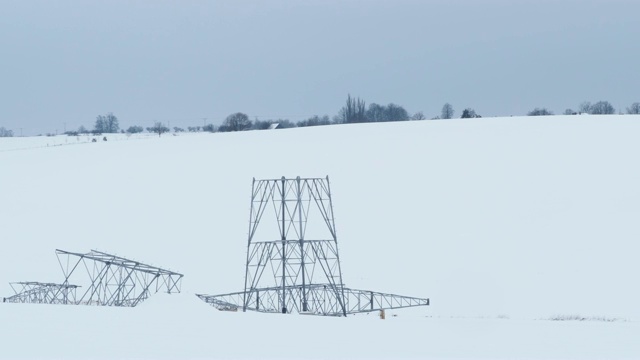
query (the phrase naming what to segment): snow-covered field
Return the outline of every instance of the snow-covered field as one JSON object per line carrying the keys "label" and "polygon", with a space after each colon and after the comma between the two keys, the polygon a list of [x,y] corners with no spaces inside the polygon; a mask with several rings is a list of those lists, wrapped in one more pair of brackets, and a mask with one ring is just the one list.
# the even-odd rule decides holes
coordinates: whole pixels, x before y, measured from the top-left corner
{"label": "snow-covered field", "polygon": [[156,134],[149,133],[127,134],[109,134],[97,135],[85,134],[74,136],[61,135],[53,136],[12,137],[6,138],[0,138],[0,152],[9,151],[25,150],[30,149],[82,144],[91,143],[95,140],[98,141],[104,141],[105,136],[108,141],[138,140],[142,139],[157,138]]}
{"label": "snow-covered field", "polygon": [[[102,250],[185,273],[181,295],[158,294],[136,308],[106,308],[54,305],[0,304],[0,358],[547,358],[640,358],[640,261],[640,186],[639,154],[640,116],[555,116],[366,124],[238,133],[127,137],[84,143],[75,138],[55,137],[0,139],[0,240],[0,296],[12,295],[8,281],[62,282],[62,274],[53,251],[57,248],[80,252]],[[339,318],[220,312],[198,300],[193,294],[242,291],[251,178],[310,177],[330,175],[344,280],[349,287],[431,298],[431,306],[390,312],[384,322],[372,314]],[[615,321],[550,321],[549,317],[574,315]]]}

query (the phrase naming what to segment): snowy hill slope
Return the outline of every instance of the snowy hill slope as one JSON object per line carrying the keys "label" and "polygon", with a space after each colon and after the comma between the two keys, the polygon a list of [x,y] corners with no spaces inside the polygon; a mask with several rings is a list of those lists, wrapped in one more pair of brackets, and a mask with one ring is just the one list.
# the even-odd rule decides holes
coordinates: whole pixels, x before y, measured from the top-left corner
{"label": "snowy hill slope", "polygon": [[117,133],[115,134],[105,134],[99,135],[85,134],[74,136],[61,135],[51,136],[16,137],[0,138],[0,152],[24,150],[31,149],[62,146],[75,145],[79,145],[100,141],[113,141],[122,141],[148,139],[153,139],[157,137],[157,134],[148,133],[126,134]]}
{"label": "snowy hill slope", "polygon": [[[511,317],[507,322],[529,321],[561,314],[622,318],[631,322],[584,325],[598,328],[615,325],[622,357],[640,353],[623,339],[640,336],[640,318],[639,261],[640,171],[636,160],[640,151],[640,116],[558,116],[530,118],[504,118],[347,125],[281,130],[154,137],[144,141],[113,141],[0,152],[2,251],[0,255],[0,296],[11,296],[10,281],[62,282],[54,248],[83,252],[95,249],[114,253],[184,273],[183,290],[185,294],[242,291],[251,178],[330,176],[344,279],[349,287],[431,298],[432,306],[395,312],[400,316],[437,321],[450,317]],[[3,304],[0,315],[19,321],[15,312],[25,315],[29,305]],[[236,315],[249,322],[262,315],[234,314],[216,315],[210,320],[233,324]],[[416,347],[395,355],[431,354]],[[26,326],[40,327],[40,317],[30,317]],[[36,306],[38,312],[61,311],[53,307]],[[485,352],[488,357],[526,353],[516,353]],[[130,315],[144,326],[143,315]],[[566,352],[566,357],[580,356],[581,352]],[[413,331],[424,326],[436,326],[411,324]],[[308,326],[316,320],[299,320]],[[205,306],[198,312],[216,311]],[[472,358],[472,353],[454,355]]]}

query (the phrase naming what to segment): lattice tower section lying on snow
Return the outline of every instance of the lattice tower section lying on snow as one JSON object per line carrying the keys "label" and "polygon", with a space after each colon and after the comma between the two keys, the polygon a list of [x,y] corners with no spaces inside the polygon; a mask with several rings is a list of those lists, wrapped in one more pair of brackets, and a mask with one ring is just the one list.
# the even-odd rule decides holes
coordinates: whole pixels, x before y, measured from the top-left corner
{"label": "lattice tower section lying on snow", "polygon": [[39,282],[13,282],[10,285],[15,294],[12,296],[3,299],[4,302],[15,303],[32,303],[55,304],[72,304],[76,303],[76,289],[80,286],[68,284],[45,283]]}
{"label": "lattice tower section lying on snow", "polygon": [[85,253],[77,253],[56,249],[56,255],[65,280],[60,284],[32,282],[19,282],[10,284],[16,294],[3,300],[7,302],[88,305],[134,307],[154,293],[160,292],[173,293],[179,293],[183,274],[153,266],[137,261],[95,250]]}

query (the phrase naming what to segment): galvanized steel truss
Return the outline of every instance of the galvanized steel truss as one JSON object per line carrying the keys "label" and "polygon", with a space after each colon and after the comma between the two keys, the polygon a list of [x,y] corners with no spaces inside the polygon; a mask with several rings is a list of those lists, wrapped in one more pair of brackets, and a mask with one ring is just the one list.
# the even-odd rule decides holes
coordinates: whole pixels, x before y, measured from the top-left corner
{"label": "galvanized steel truss", "polygon": [[[197,295],[204,301],[221,310],[233,310],[291,313],[295,312],[321,315],[344,316],[348,314],[378,310],[429,305],[429,300],[363,290],[345,288],[342,280],[329,178],[282,178],[280,179],[253,180],[252,191],[244,291],[219,295]],[[267,231],[260,232],[261,221],[265,213],[270,213],[276,220]]]}
{"label": "galvanized steel truss", "polygon": [[15,293],[15,295],[3,299],[4,302],[15,303],[34,303],[57,304],[72,304],[76,303],[76,289],[80,286],[68,284],[43,283],[39,282],[15,282],[9,284]]}
{"label": "galvanized steel truss", "polygon": [[133,307],[149,297],[151,293],[156,293],[162,290],[168,293],[179,293],[183,274],[178,273],[142,263],[137,261],[98,251],[92,250],[88,253],[77,253],[56,249],[56,256],[65,277],[64,284],[67,284],[72,276],[84,268],[89,281],[86,291],[82,294],[77,303],[84,304],[106,306],[116,306]]}
{"label": "galvanized steel truss", "polygon": [[[64,276],[63,284],[31,282],[19,282],[10,284],[16,295],[2,299],[6,302],[86,305],[134,307],[154,293],[161,291],[169,293],[179,293],[183,274],[178,273],[142,263],[137,261],[94,250],[87,253],[77,253],[56,249],[56,255]],[[82,284],[86,290],[77,298],[77,289],[82,286],[71,284],[72,279],[75,284]]]}
{"label": "galvanized steel truss", "polygon": [[[345,305],[347,314],[364,313],[385,309],[394,309],[429,305],[429,299],[418,298],[375,292],[367,290],[361,290],[346,288],[341,288],[345,296],[343,301]],[[343,316],[344,312],[335,296],[335,292],[331,291],[324,285],[315,284],[306,286],[307,311],[303,310],[299,300],[303,298],[302,286],[292,286],[285,288],[287,308],[299,313],[307,312],[318,315],[335,316]],[[278,287],[257,289],[251,293],[246,310],[273,313],[280,312],[282,288]],[[232,311],[237,311],[245,301],[245,291],[227,294],[217,295],[197,295],[204,301],[221,310]]]}

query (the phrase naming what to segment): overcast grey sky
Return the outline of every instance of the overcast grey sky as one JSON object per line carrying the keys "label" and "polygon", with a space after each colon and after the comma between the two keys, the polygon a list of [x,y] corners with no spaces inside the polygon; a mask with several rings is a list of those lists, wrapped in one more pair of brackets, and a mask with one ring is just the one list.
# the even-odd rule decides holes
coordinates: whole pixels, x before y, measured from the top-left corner
{"label": "overcast grey sky", "polygon": [[112,112],[119,118],[121,127],[137,124],[147,127],[155,121],[171,122],[171,126],[201,125],[204,119],[219,124],[230,112],[246,112],[252,119],[287,118],[296,121],[315,114],[334,116],[349,93],[370,102],[402,104],[410,112],[423,111],[427,117],[436,116],[445,102],[453,104],[457,117],[466,106],[485,116],[525,114],[531,108],[545,106],[558,114],[585,101],[608,100],[619,110],[640,99],[640,0],[412,0],[180,1],[0,1],[0,126],[30,134],[53,132],[85,126],[92,129],[96,115]]}

